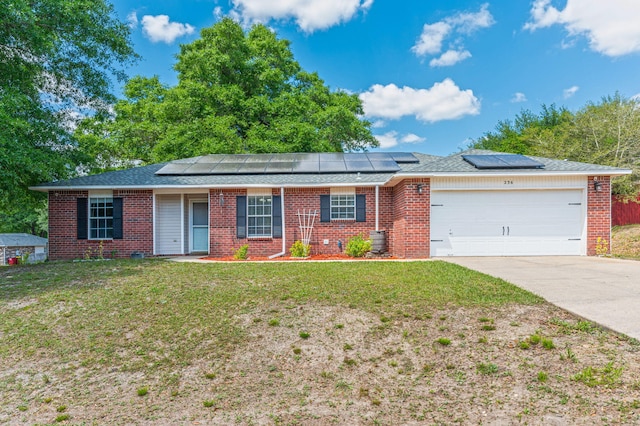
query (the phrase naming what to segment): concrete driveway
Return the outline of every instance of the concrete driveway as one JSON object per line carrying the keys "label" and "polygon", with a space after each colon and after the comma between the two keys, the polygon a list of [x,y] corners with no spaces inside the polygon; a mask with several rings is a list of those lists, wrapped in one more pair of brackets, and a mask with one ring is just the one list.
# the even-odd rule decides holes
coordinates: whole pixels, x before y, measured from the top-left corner
{"label": "concrete driveway", "polygon": [[591,257],[553,256],[547,257],[463,257],[438,258],[503,279],[540,296],[560,307],[596,323],[640,340],[640,261],[636,261]]}

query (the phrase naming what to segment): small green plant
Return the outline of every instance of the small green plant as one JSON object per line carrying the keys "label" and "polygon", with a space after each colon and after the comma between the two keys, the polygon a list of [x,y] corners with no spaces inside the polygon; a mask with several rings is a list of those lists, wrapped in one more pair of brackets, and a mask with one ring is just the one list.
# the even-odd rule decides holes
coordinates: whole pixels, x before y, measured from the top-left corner
{"label": "small green plant", "polygon": [[441,337],[437,339],[437,343],[438,343],[443,346],[448,346],[451,344],[451,340],[450,339]]}
{"label": "small green plant", "polygon": [[48,404],[52,402],[53,399],[50,397],[45,397],[43,400],[43,402]]}
{"label": "small green plant", "polygon": [[248,244],[244,244],[237,249],[233,251],[233,258],[237,260],[246,260],[248,256],[248,252],[249,246]]}
{"label": "small green plant", "polygon": [[275,319],[270,319],[268,323],[269,326],[274,327],[279,326],[280,323],[278,319],[274,318]]}
{"label": "small green plant", "polygon": [[213,400],[206,400],[204,401],[203,402],[203,406],[207,408],[210,408],[214,406],[215,405],[215,401]]}
{"label": "small green plant", "polygon": [[296,347],[294,348],[293,349],[293,353],[297,355],[301,354],[302,350],[301,348]]}
{"label": "small green plant", "polygon": [[70,419],[70,415],[68,414],[61,414],[63,415],[59,415],[55,418],[55,422],[59,423]]}
{"label": "small green plant", "polygon": [[484,331],[494,331],[496,329],[495,325],[491,324],[485,324],[480,328]]}
{"label": "small green plant", "polygon": [[212,372],[209,372],[205,373],[205,378],[210,379],[210,380],[216,378],[216,373]]}
{"label": "small green plant", "polygon": [[28,410],[28,407],[25,405],[20,405],[16,408],[20,411],[24,412]]}
{"label": "small green plant", "polygon": [[308,339],[310,337],[310,333],[309,333],[305,331],[301,331],[299,334],[299,338],[300,337],[303,339]]}
{"label": "small green plant", "polygon": [[618,384],[618,382],[622,374],[623,367],[615,368],[612,360],[601,369],[589,366],[582,370],[582,371],[571,377],[572,380],[581,382],[590,387],[600,386],[613,387]]}
{"label": "small green plant", "polygon": [[310,254],[311,247],[309,244],[305,244],[300,240],[296,240],[292,245],[290,249],[290,253],[292,257],[301,258],[308,257]]}
{"label": "small green plant", "polygon": [[333,327],[336,329],[343,329],[344,327],[344,325],[342,324],[337,324]]}
{"label": "small green plant", "polygon": [[61,405],[56,408],[57,413],[58,412],[62,412],[66,411],[67,408],[66,405]]}
{"label": "small green plant", "polygon": [[353,348],[354,347],[350,344],[346,343],[343,346],[343,350],[348,351],[348,350],[352,350]]}
{"label": "small green plant", "polygon": [[540,371],[539,373],[538,371],[537,378],[538,382],[543,383],[547,381],[548,379],[548,375],[546,372]]}
{"label": "small green plant", "polygon": [[349,357],[344,357],[343,362],[345,365],[350,366],[355,366],[357,363],[358,362],[354,359]]}
{"label": "small green plant", "polygon": [[568,360],[574,363],[577,363],[578,361],[576,354],[572,351],[571,347],[567,346],[566,350],[566,354],[561,354],[560,357],[561,360]]}
{"label": "small green plant", "polygon": [[608,254],[609,252],[609,243],[607,239],[601,237],[597,237],[595,249],[596,255],[600,256],[604,256]]}
{"label": "small green plant", "polygon": [[520,348],[525,350],[530,348],[530,344],[527,340],[523,340],[518,343],[518,345]]}
{"label": "small green plant", "polygon": [[493,323],[493,320],[489,318],[485,317],[481,317],[480,319],[479,317],[479,322],[484,323]]}
{"label": "small green plant", "polygon": [[528,340],[531,344],[536,345],[540,343],[542,339],[540,335],[538,334],[533,334],[535,335],[531,335]]}
{"label": "small green plant", "polygon": [[148,394],[148,387],[144,386],[145,387],[138,388],[137,391],[137,395],[141,397],[144,396]]}
{"label": "small green plant", "polygon": [[492,375],[497,373],[499,369],[497,365],[492,363],[481,363],[477,365],[477,371],[485,375]]}
{"label": "small green plant", "polygon": [[543,338],[542,341],[542,347],[545,349],[550,350],[555,348],[555,346],[552,340],[553,339]]}
{"label": "small green plant", "polygon": [[348,256],[353,257],[363,257],[366,253],[371,251],[371,240],[365,239],[362,234],[358,234],[358,235],[351,237],[348,241],[345,248],[345,252]]}
{"label": "small green plant", "polygon": [[481,343],[486,344],[488,342],[488,338],[486,336],[482,336],[478,338],[478,343]]}

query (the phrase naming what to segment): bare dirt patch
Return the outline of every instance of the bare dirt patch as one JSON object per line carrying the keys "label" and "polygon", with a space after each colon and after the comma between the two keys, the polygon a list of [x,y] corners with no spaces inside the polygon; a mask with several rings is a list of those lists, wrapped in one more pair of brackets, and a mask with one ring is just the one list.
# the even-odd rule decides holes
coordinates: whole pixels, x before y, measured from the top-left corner
{"label": "bare dirt patch", "polygon": [[[412,315],[399,311],[386,317],[345,306],[332,306],[283,300],[239,313],[229,312],[229,320],[242,330],[243,341],[220,356],[203,356],[170,371],[159,370],[154,374],[115,367],[86,366],[48,357],[45,350],[36,360],[15,359],[0,370],[0,423],[13,424],[53,423],[57,417],[66,413],[73,424],[251,424],[358,425],[381,424],[599,424],[640,422],[640,347],[637,342],[597,328],[551,305],[509,305],[497,308],[449,307]],[[148,388],[144,396],[137,395],[142,388]]]}

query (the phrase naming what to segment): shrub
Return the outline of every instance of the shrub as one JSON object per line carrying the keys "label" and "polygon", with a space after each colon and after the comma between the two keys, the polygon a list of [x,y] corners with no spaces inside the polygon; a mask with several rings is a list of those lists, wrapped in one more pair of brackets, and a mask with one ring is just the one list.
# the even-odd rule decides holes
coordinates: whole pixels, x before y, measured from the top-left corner
{"label": "shrub", "polygon": [[309,244],[304,244],[302,241],[298,240],[293,243],[293,244],[290,249],[290,253],[292,257],[308,257],[310,254],[310,250],[311,248]]}
{"label": "shrub", "polygon": [[236,250],[235,250],[233,255],[234,259],[241,260],[246,260],[248,256],[248,251],[249,245],[245,244],[241,246]]}
{"label": "shrub", "polygon": [[363,257],[366,253],[371,251],[371,241],[364,238],[362,234],[358,234],[358,235],[351,237],[348,241],[346,245],[345,252],[348,256],[353,257]]}

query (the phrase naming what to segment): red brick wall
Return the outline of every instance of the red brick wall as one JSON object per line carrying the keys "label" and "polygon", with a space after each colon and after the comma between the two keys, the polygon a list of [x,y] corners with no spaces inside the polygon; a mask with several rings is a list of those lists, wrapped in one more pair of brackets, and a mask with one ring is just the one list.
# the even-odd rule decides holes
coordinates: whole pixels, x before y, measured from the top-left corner
{"label": "red brick wall", "polygon": [[[409,258],[418,258],[429,257],[430,245],[430,179],[407,179],[394,186],[392,193],[392,216],[393,237],[391,243],[393,256]],[[418,185],[422,185],[422,194],[418,193]]]}
{"label": "red brick wall", "polygon": [[[295,240],[302,239],[297,212],[317,210],[311,238],[312,254],[328,254],[339,253],[338,240],[342,241],[342,252],[349,237],[362,233],[368,238],[370,231],[375,230],[375,187],[356,188],[356,194],[366,194],[366,222],[344,221],[320,223],[320,195],[330,195],[330,188],[286,188],[284,195],[285,207],[283,212],[285,229],[285,255],[289,255],[289,249]],[[236,239],[236,195],[246,195],[246,190],[219,190],[211,189],[210,194],[210,255],[216,257],[231,255],[235,249],[244,244],[249,244],[249,256],[268,256],[282,252],[282,239],[278,238],[255,239],[251,238]],[[387,239],[391,228],[392,188],[379,188],[379,230],[387,231]],[[272,189],[272,195],[280,195],[280,189]],[[327,245],[323,244],[325,239],[329,240]]]}
{"label": "red brick wall", "polygon": [[[598,238],[601,238],[600,247],[608,253],[610,248],[611,228],[611,192],[610,177],[606,176],[589,176],[587,186],[587,255],[592,256],[598,254]],[[602,184],[600,192],[596,192],[594,188],[594,181],[597,180]]]}
{"label": "red brick wall", "polygon": [[[93,256],[97,256],[101,240],[77,240],[77,224],[76,220],[77,198],[88,198],[88,191],[49,191],[49,259],[54,260],[83,258],[86,252]],[[113,197],[123,197],[123,240],[102,240],[103,257],[112,257],[111,251],[117,250],[116,257],[129,257],[133,251],[139,251],[148,256],[153,254],[152,190],[113,190]]]}

